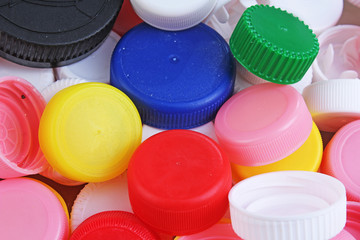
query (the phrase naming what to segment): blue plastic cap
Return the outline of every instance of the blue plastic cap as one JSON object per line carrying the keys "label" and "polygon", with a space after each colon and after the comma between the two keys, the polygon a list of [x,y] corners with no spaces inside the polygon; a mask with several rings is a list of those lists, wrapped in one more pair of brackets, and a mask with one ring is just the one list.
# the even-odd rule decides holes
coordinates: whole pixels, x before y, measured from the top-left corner
{"label": "blue plastic cap", "polygon": [[216,31],[202,23],[192,28],[182,31],[171,32],[154,28],[143,22],[132,29],[123,36],[115,48],[111,61],[111,84],[127,94],[132,100],[138,109],[144,124],[163,129],[192,128],[206,123],[214,119],[219,108],[233,93],[235,74],[235,62],[228,44]]}

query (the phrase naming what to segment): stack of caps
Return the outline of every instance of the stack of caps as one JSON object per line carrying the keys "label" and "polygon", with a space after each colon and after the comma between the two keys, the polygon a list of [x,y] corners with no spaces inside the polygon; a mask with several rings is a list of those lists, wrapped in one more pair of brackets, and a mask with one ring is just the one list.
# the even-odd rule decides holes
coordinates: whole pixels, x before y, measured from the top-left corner
{"label": "stack of caps", "polygon": [[313,124],[311,116],[301,95],[292,87],[275,83],[290,84],[299,81],[308,70],[316,56],[319,49],[317,39],[310,29],[301,21],[285,11],[272,7],[260,5],[255,5],[246,10],[239,21],[230,39],[230,47],[236,59],[247,69],[254,74],[273,83],[264,83],[250,87],[231,97],[220,109],[215,120],[215,128],[217,137],[222,148],[227,152],[229,159],[233,164],[233,171],[236,181],[250,176],[269,171],[290,170],[300,170],[317,171],[320,164],[322,153],[322,144],[319,132],[315,124]]}

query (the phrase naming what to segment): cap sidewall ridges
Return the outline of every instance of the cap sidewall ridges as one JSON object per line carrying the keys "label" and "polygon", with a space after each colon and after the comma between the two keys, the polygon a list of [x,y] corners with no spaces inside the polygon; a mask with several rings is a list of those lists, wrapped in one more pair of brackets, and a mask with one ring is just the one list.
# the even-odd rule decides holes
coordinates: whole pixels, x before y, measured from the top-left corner
{"label": "cap sidewall ridges", "polygon": [[[325,180],[327,184],[337,184],[333,188],[338,192],[333,194],[341,195],[338,200],[326,209],[318,210],[312,213],[306,215],[304,214],[296,216],[284,217],[273,217],[256,214],[249,212],[242,208],[240,209],[236,206],[234,194],[237,190],[236,184],[229,193],[230,211],[233,229],[241,238],[249,240],[299,240],[328,239],[334,237],[344,228],[346,221],[346,202],[345,189],[342,183],[331,177],[326,175],[312,172],[299,171],[285,171],[283,172],[277,172],[261,174],[244,180],[237,184],[242,184],[242,182],[251,181],[255,178],[263,178],[266,182],[266,175],[287,173],[291,177],[292,173],[295,173],[294,180],[299,181],[298,177],[305,179],[310,174],[318,175],[319,181]],[[296,176],[298,172],[305,176]],[[273,187],[273,185],[268,186]]]}
{"label": "cap sidewall ridges", "polygon": [[308,27],[306,24],[303,25],[309,29],[309,33],[313,34],[314,38],[314,47],[306,52],[300,53],[285,51],[280,47],[275,45],[257,33],[252,24],[252,14],[259,8],[273,8],[280,12],[282,11],[281,9],[260,5],[255,5],[246,9],[235,28],[229,42],[232,53],[233,52],[234,56],[246,69],[256,75],[268,81],[283,84],[292,84],[301,80],[317,56],[319,49],[319,45],[315,36]]}
{"label": "cap sidewall ridges", "polygon": [[320,130],[328,132],[333,132],[337,130],[342,126],[338,126],[338,128],[329,128],[325,126],[320,122],[318,118],[323,116],[327,114],[339,114],[339,116],[343,115],[351,114],[354,118],[356,117],[360,119],[360,103],[359,99],[360,85],[360,81],[357,79],[332,79],[334,80],[316,82],[306,87],[303,92],[303,96],[307,106],[315,122]]}

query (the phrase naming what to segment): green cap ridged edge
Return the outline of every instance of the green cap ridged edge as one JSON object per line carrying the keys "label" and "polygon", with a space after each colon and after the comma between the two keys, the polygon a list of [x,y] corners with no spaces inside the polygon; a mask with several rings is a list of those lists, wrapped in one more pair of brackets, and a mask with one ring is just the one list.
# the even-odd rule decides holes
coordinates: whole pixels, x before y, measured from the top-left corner
{"label": "green cap ridged edge", "polygon": [[[292,84],[301,80],[315,59],[319,51],[319,44],[315,34],[312,31],[304,22],[292,14],[275,7],[266,5],[255,5],[246,9],[235,28],[232,34],[229,42],[230,48],[234,56],[247,70],[261,78],[271,82],[282,84]],[[252,13],[260,8],[272,8],[278,11],[287,13],[301,22],[302,22],[314,39],[314,44],[312,48],[305,52],[296,52],[282,49],[282,48],[275,45],[259,34],[254,27],[252,23]]]}

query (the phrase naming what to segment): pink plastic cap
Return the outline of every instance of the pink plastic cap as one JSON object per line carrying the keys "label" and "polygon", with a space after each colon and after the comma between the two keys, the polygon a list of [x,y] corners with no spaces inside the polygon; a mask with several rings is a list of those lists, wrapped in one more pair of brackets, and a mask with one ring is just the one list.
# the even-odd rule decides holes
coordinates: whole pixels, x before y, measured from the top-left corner
{"label": "pink plastic cap", "polygon": [[349,232],[355,239],[360,239],[360,203],[358,202],[347,201],[347,222],[345,228],[345,230]]}
{"label": "pink plastic cap", "polygon": [[38,173],[45,169],[47,163],[39,146],[38,135],[38,130],[40,118],[45,106],[45,101],[39,92],[30,83],[23,79],[15,77],[4,77],[0,79],[0,178],[6,178],[23,176]]}
{"label": "pink plastic cap", "polygon": [[22,240],[22,239],[35,240],[48,240],[53,239],[60,240],[64,240],[68,239],[69,233],[69,224],[66,212],[58,198],[48,187],[34,180],[25,178],[20,178],[16,179],[9,179],[0,181],[0,227],[1,239]]}
{"label": "pink plastic cap", "polygon": [[285,85],[280,85],[273,83],[266,83],[252,86],[238,93],[229,99],[220,109],[215,120],[215,130],[220,144],[227,153],[231,162],[245,166],[257,166],[272,163],[281,159],[289,155],[298,149],[306,140],[309,136],[312,128],[312,118],[301,95],[293,87]]}
{"label": "pink plastic cap", "polygon": [[325,173],[335,177],[341,181],[345,185],[346,189],[347,195],[348,200],[353,201],[360,201],[360,179],[359,175],[360,169],[359,159],[360,153],[360,120],[356,120],[346,125],[339,130],[334,136],[325,148],[321,170]]}
{"label": "pink plastic cap", "polygon": [[333,238],[330,239],[332,240],[356,240],[349,232],[344,229],[338,234],[338,235]]}
{"label": "pink plastic cap", "polygon": [[232,227],[231,222],[227,223],[220,223],[216,224],[209,228],[201,232],[195,234],[174,238],[177,240],[198,240],[211,239],[232,240],[240,240],[242,239],[238,236],[237,236]]}

